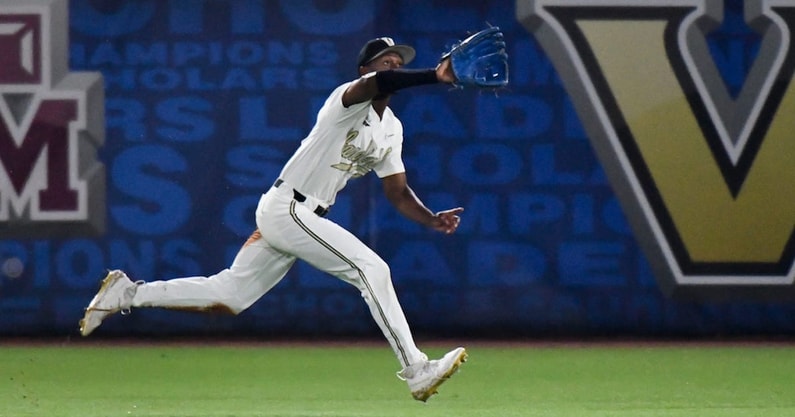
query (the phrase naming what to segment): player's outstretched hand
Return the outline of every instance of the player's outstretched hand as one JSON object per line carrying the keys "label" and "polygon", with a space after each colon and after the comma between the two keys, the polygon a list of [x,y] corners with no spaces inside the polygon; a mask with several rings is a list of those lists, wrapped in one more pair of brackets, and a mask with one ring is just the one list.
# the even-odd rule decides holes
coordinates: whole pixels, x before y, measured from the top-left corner
{"label": "player's outstretched hand", "polygon": [[452,84],[457,81],[454,71],[453,71],[450,57],[446,57],[440,61],[436,68],[437,79],[443,83]]}
{"label": "player's outstretched hand", "polygon": [[455,208],[438,212],[435,216],[436,220],[431,227],[435,230],[447,234],[451,234],[456,231],[460,223],[460,219],[459,214],[465,210],[461,207]]}

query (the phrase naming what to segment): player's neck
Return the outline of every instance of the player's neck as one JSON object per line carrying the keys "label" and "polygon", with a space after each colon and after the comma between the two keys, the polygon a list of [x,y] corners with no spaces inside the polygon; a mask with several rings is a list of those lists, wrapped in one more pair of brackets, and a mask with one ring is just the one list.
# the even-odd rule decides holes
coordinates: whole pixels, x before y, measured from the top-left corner
{"label": "player's neck", "polygon": [[371,100],[371,104],[376,113],[378,114],[379,118],[383,118],[383,114],[389,102],[389,96],[387,96],[382,98]]}

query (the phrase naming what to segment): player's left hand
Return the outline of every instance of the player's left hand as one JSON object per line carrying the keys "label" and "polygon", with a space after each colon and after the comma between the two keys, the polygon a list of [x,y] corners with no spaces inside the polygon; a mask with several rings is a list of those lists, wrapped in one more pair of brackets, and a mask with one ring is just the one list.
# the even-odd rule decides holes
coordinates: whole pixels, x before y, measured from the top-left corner
{"label": "player's left hand", "polygon": [[451,64],[451,57],[446,58],[442,59],[436,68],[436,72],[437,78],[440,82],[450,84],[454,84],[457,80]]}
{"label": "player's left hand", "polygon": [[438,212],[435,216],[435,222],[431,227],[435,230],[447,234],[451,234],[456,231],[460,223],[460,219],[459,214],[465,210],[461,207],[450,209]]}

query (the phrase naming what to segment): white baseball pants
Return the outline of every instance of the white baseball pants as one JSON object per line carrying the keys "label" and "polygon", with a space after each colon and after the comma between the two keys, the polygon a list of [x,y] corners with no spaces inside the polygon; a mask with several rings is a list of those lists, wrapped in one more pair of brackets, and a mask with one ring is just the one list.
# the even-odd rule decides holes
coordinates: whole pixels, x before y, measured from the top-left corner
{"label": "white baseball pants", "polygon": [[293,190],[287,183],[277,188],[273,187],[261,197],[256,212],[256,223],[262,237],[253,236],[241,249],[230,267],[208,277],[190,277],[151,282],[140,285],[133,300],[133,307],[157,307],[207,311],[225,310],[237,314],[249,307],[278,283],[298,258],[302,259],[317,268],[355,286],[367,304],[373,317],[404,367],[427,358],[416,346],[407,322],[394,290],[388,265],[373,251],[347,230],[337,224],[313,213],[319,202],[309,196],[302,204],[293,198]]}

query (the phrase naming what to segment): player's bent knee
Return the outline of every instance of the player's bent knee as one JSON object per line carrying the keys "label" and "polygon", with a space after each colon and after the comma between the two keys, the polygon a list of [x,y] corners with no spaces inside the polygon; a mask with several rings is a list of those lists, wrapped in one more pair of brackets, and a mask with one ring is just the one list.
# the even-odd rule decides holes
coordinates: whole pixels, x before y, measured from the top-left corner
{"label": "player's bent knee", "polygon": [[387,263],[380,259],[371,262],[366,269],[362,271],[364,279],[368,280],[366,286],[377,291],[388,291],[392,289],[391,276],[391,272]]}
{"label": "player's bent knee", "polygon": [[383,278],[389,279],[391,272],[389,266],[386,262],[379,258],[378,259],[374,259],[367,263],[364,272],[366,276],[380,279]]}
{"label": "player's bent knee", "polygon": [[389,266],[383,261],[379,259],[380,260],[374,260],[360,266],[359,275],[364,279],[371,283],[379,282],[390,279],[391,273]]}
{"label": "player's bent knee", "polygon": [[219,311],[229,314],[234,315],[238,315],[250,307],[253,303],[231,294],[226,297],[222,299],[218,306],[225,309],[225,311]]}

